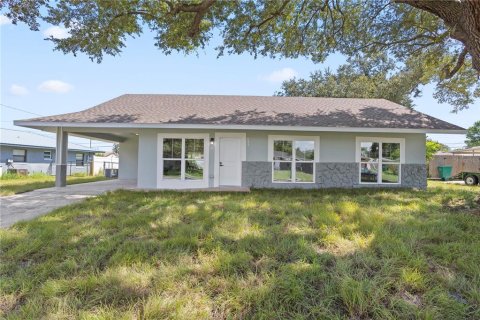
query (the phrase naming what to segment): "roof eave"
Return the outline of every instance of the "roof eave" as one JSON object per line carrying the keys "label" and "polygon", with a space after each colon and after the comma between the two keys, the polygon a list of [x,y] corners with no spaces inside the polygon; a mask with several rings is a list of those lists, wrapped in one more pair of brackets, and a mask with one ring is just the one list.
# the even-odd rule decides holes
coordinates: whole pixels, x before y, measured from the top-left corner
{"label": "roof eave", "polygon": [[466,134],[466,129],[461,128],[457,129],[439,128],[441,129],[427,128],[379,128],[357,127],[330,127],[308,126],[292,126],[270,125],[236,125],[214,124],[191,124],[169,123],[150,124],[146,123],[97,123],[75,122],[51,122],[15,120],[14,124],[18,126],[33,128],[46,127],[90,128],[127,128],[150,129],[206,129],[229,130],[255,130],[278,131],[300,131],[353,132],[381,132],[404,133],[430,133],[453,134]]}

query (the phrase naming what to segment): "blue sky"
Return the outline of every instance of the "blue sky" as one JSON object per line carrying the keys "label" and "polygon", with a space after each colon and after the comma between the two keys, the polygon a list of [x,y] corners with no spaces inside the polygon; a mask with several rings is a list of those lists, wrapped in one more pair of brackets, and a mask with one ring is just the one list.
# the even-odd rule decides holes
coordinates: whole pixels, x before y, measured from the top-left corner
{"label": "blue sky", "polygon": [[[89,60],[86,56],[81,54],[76,57],[53,50],[53,44],[44,40],[46,33],[64,36],[65,30],[43,26],[39,32],[30,31],[25,25],[12,25],[3,17],[0,21],[1,43],[1,80],[0,91],[2,104],[26,110],[38,114],[45,115],[79,111],[125,93],[173,93],[198,94],[271,95],[281,87],[281,81],[293,76],[307,77],[311,71],[328,67],[334,69],[345,60],[338,55],[331,56],[324,64],[315,64],[306,59],[288,59],[254,58],[248,54],[227,56],[218,58],[213,45],[195,55],[173,54],[166,56],[153,45],[152,35],[148,33],[136,39],[129,39],[122,55],[115,57],[106,56],[100,65]],[[480,118],[480,101],[468,110],[454,114],[450,113],[451,106],[438,104],[432,97],[433,87],[427,86],[422,97],[415,100],[417,110],[467,128]],[[30,114],[1,106],[1,127],[6,128],[14,128],[12,120],[34,117]],[[453,147],[460,147],[464,139],[463,135],[432,135],[432,137]],[[105,149],[105,142],[94,142],[93,146]],[[88,143],[77,139],[81,143]]]}

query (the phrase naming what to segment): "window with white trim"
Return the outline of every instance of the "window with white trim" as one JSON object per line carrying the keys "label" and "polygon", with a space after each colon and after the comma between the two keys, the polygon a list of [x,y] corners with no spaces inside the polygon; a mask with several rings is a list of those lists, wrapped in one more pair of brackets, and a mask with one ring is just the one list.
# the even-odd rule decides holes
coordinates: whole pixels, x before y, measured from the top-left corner
{"label": "window with white trim", "polygon": [[16,162],[26,162],[26,158],[27,152],[25,149],[13,149],[12,158],[13,161]]}
{"label": "window with white trim", "polygon": [[84,154],[82,153],[76,153],[75,156],[75,165],[78,166],[84,166]]}
{"label": "window with white trim", "polygon": [[318,143],[318,139],[315,137],[284,137],[270,136],[270,161],[272,161],[272,181],[275,183],[315,183],[315,166]]}
{"label": "window with white trim", "polygon": [[52,160],[52,151],[47,150],[43,152],[43,159],[46,160]]}
{"label": "window with white trim", "polygon": [[204,180],[205,156],[205,139],[201,138],[163,138],[163,150],[162,154],[163,168],[163,179],[182,180]]}
{"label": "window with white trim", "polygon": [[365,184],[371,183],[380,184],[399,184],[401,181],[401,165],[404,161],[404,139],[386,138],[363,138],[358,140],[357,147],[360,150],[357,150],[357,160],[360,164],[360,183]]}

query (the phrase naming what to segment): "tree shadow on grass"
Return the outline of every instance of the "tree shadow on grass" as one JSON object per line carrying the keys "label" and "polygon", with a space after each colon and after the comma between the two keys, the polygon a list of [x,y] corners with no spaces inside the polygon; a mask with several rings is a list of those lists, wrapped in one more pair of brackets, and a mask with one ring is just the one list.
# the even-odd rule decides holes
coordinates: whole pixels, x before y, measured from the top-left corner
{"label": "tree shadow on grass", "polygon": [[166,317],[203,310],[205,318],[406,318],[425,317],[474,318],[478,316],[479,304],[478,291],[480,287],[477,268],[480,261],[478,231],[480,224],[476,216],[445,206],[458,198],[463,204],[475,206],[472,192],[457,192],[446,195],[440,190],[417,191],[397,190],[355,190],[285,191],[257,190],[249,194],[153,192],[149,193],[118,191],[58,210],[34,221],[21,223],[2,233],[2,293],[20,294],[24,297],[6,311],[13,316],[27,316],[33,305],[40,300],[45,305],[36,312],[46,315],[60,312],[53,302],[64,298],[73,314],[106,308],[107,313],[118,314],[131,312],[139,317],[162,314]]}

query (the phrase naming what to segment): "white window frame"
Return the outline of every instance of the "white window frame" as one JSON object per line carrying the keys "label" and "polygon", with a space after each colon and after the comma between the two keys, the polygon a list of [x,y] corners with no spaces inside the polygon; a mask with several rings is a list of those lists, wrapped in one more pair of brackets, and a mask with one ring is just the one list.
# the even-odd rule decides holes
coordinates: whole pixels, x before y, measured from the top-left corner
{"label": "white window frame", "polygon": [[[401,184],[402,178],[401,172],[402,166],[405,162],[405,138],[375,137],[356,137],[356,161],[359,165],[358,178],[359,184],[372,185],[397,185]],[[377,178],[377,182],[361,182],[361,142],[372,143],[379,143],[379,156],[377,164],[378,166]],[[400,162],[388,162],[388,164],[399,164],[399,175],[398,182],[382,182],[382,165],[384,164],[382,158],[382,143],[400,143]]]}
{"label": "white window frame", "polygon": [[[46,160],[52,160],[53,158],[52,151],[50,150],[44,150],[43,153],[43,159]],[[47,152],[49,155],[48,157],[44,156],[46,155]]]}
{"label": "white window frame", "polygon": [[[320,136],[307,136],[285,135],[268,135],[268,161],[271,162],[272,168],[272,174],[271,179],[272,183],[287,184],[313,184],[317,183],[316,174],[316,165],[319,161],[320,140]],[[276,140],[292,141],[292,181],[274,181],[274,161],[273,159],[274,153],[273,149],[274,145],[274,141],[278,141]],[[296,181],[296,159],[295,155],[296,151],[294,147],[296,141],[314,141],[314,154],[313,167],[313,182]],[[311,162],[309,161],[297,161],[300,162]]]}
{"label": "white window frame", "polygon": [[[209,171],[209,134],[188,134],[162,133],[158,135],[158,140],[157,177],[157,187],[160,188],[172,189],[191,188],[204,188],[208,187]],[[195,180],[191,180],[185,179],[185,161],[190,160],[185,158],[185,139],[204,139],[204,157],[202,161],[204,161],[203,179]],[[182,143],[181,158],[175,159],[167,158],[163,158],[163,139],[182,139]],[[163,179],[163,160],[181,160],[181,175],[180,179]]]}
{"label": "white window frame", "polygon": [[[14,162],[21,163],[27,163],[27,149],[13,149],[12,152],[12,158]],[[24,155],[23,153],[23,161],[15,161],[14,158],[16,156],[18,157],[19,155],[14,155],[15,151],[23,151]]]}
{"label": "white window frame", "polygon": [[[75,155],[75,166],[78,167],[84,167],[85,165],[86,160],[85,158],[85,154],[81,152],[76,152]],[[82,159],[80,160],[76,157],[79,155],[83,156],[82,157]],[[81,165],[78,165],[78,162],[81,161]]]}

